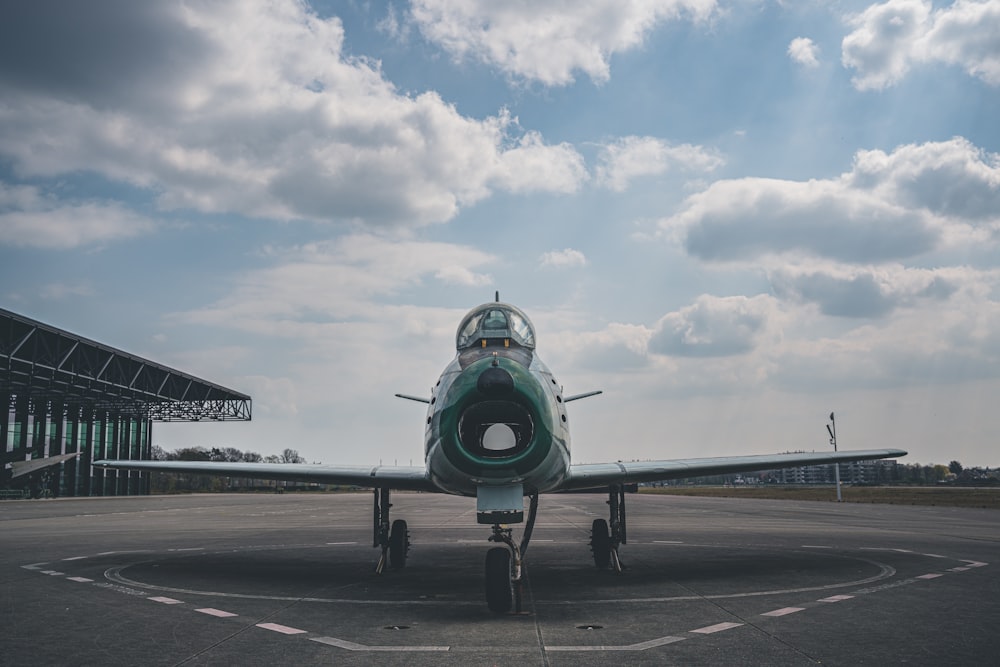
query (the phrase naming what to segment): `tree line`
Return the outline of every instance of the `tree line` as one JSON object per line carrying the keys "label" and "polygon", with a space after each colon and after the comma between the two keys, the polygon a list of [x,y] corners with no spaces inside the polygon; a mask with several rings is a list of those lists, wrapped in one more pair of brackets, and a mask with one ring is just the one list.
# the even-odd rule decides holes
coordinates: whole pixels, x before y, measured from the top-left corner
{"label": "tree line", "polygon": [[1000,469],[975,466],[966,467],[956,460],[952,460],[947,466],[940,464],[929,465],[896,463],[893,482],[904,484],[920,485],[927,484],[951,484],[963,486],[1000,486]]}
{"label": "tree line", "polygon": [[[877,486],[917,486],[938,485],[992,487],[1000,486],[1000,469],[984,467],[966,467],[956,460],[952,460],[948,465],[938,464],[903,463],[891,461],[880,462],[870,467],[864,481],[852,480],[849,471],[850,464],[841,464],[841,478],[843,485],[851,484]],[[690,485],[719,486],[737,484],[763,485],[791,483],[791,469],[753,472],[708,476],[680,479],[672,482],[654,483],[654,485]],[[830,469],[827,479],[805,483],[833,483],[832,463],[816,466],[803,466],[803,468]]]}
{"label": "tree line", "polygon": [[[270,480],[259,480],[221,475],[154,472],[150,474],[150,492],[154,494],[205,492],[281,492],[285,490],[332,490],[338,488],[334,486]],[[280,455],[264,456],[257,452],[240,450],[232,447],[212,447],[194,446],[167,451],[155,444],[151,449],[151,459],[162,461],[246,462],[257,463],[307,463],[297,450],[285,448]]]}

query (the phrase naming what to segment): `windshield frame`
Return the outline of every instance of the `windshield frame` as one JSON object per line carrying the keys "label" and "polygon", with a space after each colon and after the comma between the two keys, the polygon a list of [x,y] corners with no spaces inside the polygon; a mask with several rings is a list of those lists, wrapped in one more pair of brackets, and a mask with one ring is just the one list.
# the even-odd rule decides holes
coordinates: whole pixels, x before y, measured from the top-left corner
{"label": "windshield frame", "polygon": [[[505,340],[510,344],[531,350],[535,349],[535,332],[534,325],[523,311],[509,304],[497,302],[491,302],[479,306],[471,310],[462,320],[456,332],[456,349],[461,352],[478,345],[484,345],[483,341]],[[504,326],[500,327],[495,326],[499,322],[495,319],[487,321],[488,316],[502,313],[504,317]],[[483,326],[490,323],[494,326]]]}

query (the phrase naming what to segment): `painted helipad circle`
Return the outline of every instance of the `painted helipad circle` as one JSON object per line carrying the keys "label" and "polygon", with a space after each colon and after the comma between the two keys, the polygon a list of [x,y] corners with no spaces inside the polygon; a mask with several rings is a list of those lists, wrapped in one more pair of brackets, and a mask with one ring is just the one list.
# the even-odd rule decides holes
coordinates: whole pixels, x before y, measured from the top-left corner
{"label": "painted helipad circle", "polygon": [[[135,554],[106,569],[103,576],[114,584],[149,591],[214,597],[364,605],[482,605],[481,553],[465,544],[442,561],[423,563],[411,558],[411,566],[379,576],[373,573],[373,550],[355,544],[299,544]],[[744,598],[862,586],[892,577],[896,570],[886,563],[854,554],[753,546],[687,545],[664,552],[664,545],[646,544],[623,550],[627,572],[599,571],[583,560],[567,564],[540,551],[528,556],[527,593],[536,605],[669,603],[693,600]]]}

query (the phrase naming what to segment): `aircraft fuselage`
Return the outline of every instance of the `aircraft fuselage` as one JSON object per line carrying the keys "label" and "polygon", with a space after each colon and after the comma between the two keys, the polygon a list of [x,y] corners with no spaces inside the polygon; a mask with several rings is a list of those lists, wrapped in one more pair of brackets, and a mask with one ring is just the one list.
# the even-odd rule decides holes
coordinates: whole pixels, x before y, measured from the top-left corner
{"label": "aircraft fuselage", "polygon": [[[525,495],[558,488],[570,470],[570,436],[561,387],[534,351],[531,338],[519,341],[502,334],[511,333],[510,327],[492,330],[474,332],[466,339],[460,338],[458,354],[443,372],[432,392],[426,422],[425,445],[426,464],[433,483],[445,492],[469,496],[481,495],[483,488],[521,486]],[[497,303],[474,309],[466,319],[479,315],[511,318],[522,314],[511,306]]]}

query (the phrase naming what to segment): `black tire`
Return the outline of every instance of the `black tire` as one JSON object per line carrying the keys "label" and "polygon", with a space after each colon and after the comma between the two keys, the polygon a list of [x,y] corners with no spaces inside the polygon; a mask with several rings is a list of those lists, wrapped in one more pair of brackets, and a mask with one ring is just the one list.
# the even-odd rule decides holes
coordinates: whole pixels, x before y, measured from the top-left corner
{"label": "black tire", "polygon": [[611,555],[611,539],[607,521],[603,519],[595,519],[592,524],[591,548],[596,567],[600,569],[605,569],[609,566]]}
{"label": "black tire", "polygon": [[495,547],[488,551],[485,562],[486,596],[488,608],[492,611],[498,613],[506,613],[511,611],[513,599],[513,594],[511,576],[511,555],[509,549],[502,547]]}
{"label": "black tire", "polygon": [[389,544],[389,564],[392,569],[401,569],[405,566],[409,548],[409,538],[406,520],[395,520],[392,524],[390,533]]}

